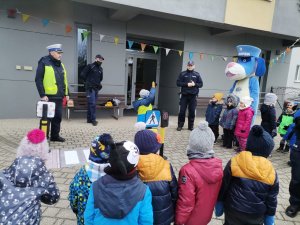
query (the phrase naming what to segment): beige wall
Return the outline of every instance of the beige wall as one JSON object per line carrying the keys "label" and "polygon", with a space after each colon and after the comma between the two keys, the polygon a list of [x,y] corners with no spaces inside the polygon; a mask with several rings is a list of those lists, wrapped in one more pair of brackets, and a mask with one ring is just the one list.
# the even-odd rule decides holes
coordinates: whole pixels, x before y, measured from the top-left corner
{"label": "beige wall", "polygon": [[272,27],[272,23],[275,5],[275,0],[271,1],[263,0],[227,0],[227,3],[225,15],[225,23],[244,27],[256,29],[260,30],[271,31]]}

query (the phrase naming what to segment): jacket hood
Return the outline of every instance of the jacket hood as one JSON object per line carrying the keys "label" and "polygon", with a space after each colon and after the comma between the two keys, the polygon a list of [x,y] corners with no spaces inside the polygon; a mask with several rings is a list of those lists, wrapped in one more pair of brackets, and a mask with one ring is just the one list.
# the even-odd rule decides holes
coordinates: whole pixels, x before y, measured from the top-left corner
{"label": "jacket hood", "polygon": [[226,105],[228,102],[229,97],[232,101],[234,107],[237,107],[239,103],[239,97],[233,94],[229,94],[226,99],[226,103],[225,101]]}
{"label": "jacket hood", "polygon": [[221,160],[217,158],[211,158],[209,159],[196,159],[190,160],[190,164],[194,167],[200,176],[209,184],[214,184],[222,180],[223,176],[222,160]]}
{"label": "jacket hood", "polygon": [[275,181],[275,171],[270,161],[263,157],[259,156],[253,156],[251,152],[247,151],[243,151],[231,159],[231,165],[232,175],[236,177],[246,178],[268,184],[273,185]]}
{"label": "jacket hood", "polygon": [[137,168],[139,175],[140,179],[144,182],[157,181],[163,180],[170,181],[172,180],[170,167],[170,163],[162,158],[161,156],[151,153],[153,154],[144,155],[140,155],[139,163],[138,164]]}
{"label": "jacket hood", "polygon": [[41,186],[45,186],[45,182],[40,180],[40,179],[47,171],[44,162],[41,158],[32,156],[23,156],[15,159],[11,166],[4,170],[4,174],[7,179],[13,184],[17,187],[35,187],[39,185],[37,184],[44,184]]}
{"label": "jacket hood", "polygon": [[109,218],[120,219],[124,218],[135,206],[137,203],[143,199],[146,191],[146,185],[142,183],[142,181],[136,177],[132,178],[133,179],[123,181],[115,179],[107,174],[100,179],[96,181],[93,185],[93,189],[95,205],[95,208],[99,208],[104,216]]}

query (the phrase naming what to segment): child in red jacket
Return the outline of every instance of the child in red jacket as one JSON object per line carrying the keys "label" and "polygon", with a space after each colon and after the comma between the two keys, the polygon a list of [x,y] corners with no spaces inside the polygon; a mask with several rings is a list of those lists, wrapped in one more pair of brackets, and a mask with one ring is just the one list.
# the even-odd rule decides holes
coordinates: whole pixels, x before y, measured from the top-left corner
{"label": "child in red jacket", "polygon": [[182,167],[179,174],[178,183],[179,187],[178,191],[178,195],[175,224],[178,225],[207,225],[211,220],[213,211],[218,195],[221,186],[223,174],[222,164],[222,160],[214,157],[213,144],[214,146],[215,137],[212,131],[208,126],[208,123],[203,121],[191,132],[187,151],[187,155],[190,161]]}
{"label": "child in red jacket", "polygon": [[238,149],[235,150],[238,152],[245,150],[246,146],[247,138],[249,134],[251,126],[253,115],[254,117],[254,112],[250,105],[252,105],[251,104],[253,100],[250,96],[245,96],[240,99],[239,107],[239,111],[235,129],[234,133],[238,141],[239,145]]}

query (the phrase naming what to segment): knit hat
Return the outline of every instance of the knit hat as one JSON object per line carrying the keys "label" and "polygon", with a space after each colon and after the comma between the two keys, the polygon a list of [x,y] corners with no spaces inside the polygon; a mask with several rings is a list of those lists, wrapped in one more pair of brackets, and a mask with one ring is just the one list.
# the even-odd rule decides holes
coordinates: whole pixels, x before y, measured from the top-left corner
{"label": "knit hat", "polygon": [[278,97],[277,96],[276,94],[272,93],[267,93],[265,96],[264,100],[264,104],[269,105],[275,105]]}
{"label": "knit hat", "polygon": [[253,98],[252,98],[249,96],[243,96],[242,98],[241,96],[240,103],[244,103],[245,104],[245,108],[250,107],[251,103],[252,105]]}
{"label": "knit hat", "polygon": [[91,143],[89,159],[90,160],[96,163],[100,164],[107,163],[108,161],[109,156],[111,148],[110,144],[114,143],[113,142],[113,140],[110,134],[104,133],[102,135],[96,136],[92,142]]}
{"label": "knit hat", "polygon": [[187,149],[187,155],[189,159],[200,158],[210,158],[214,157],[213,144],[214,146],[215,137],[212,131],[208,126],[208,124],[206,121],[202,121],[196,128],[191,131],[189,139],[189,143]]}
{"label": "knit hat", "polygon": [[250,131],[247,141],[246,148],[246,150],[252,152],[252,154],[258,156],[262,156],[266,158],[270,155],[274,147],[274,142],[270,134],[264,130],[262,126],[258,125],[254,125]]}
{"label": "knit hat", "polygon": [[139,150],[138,148],[133,142],[129,141],[124,141],[122,142],[116,143],[111,145],[111,151],[109,156],[109,160],[110,166],[106,167],[104,170],[106,173],[112,176],[117,179],[128,179],[132,178],[135,174],[137,165],[139,160]]}
{"label": "knit hat", "polygon": [[47,160],[49,155],[48,153],[49,151],[49,145],[46,138],[44,131],[43,131],[39,129],[34,129],[30,131],[29,131],[26,136],[22,139],[17,150],[17,157],[22,156],[34,156],[42,158],[43,160]]}
{"label": "knit hat", "polygon": [[147,130],[141,130],[136,133],[134,138],[134,142],[137,146],[139,149],[141,154],[144,154],[155,153],[160,149],[161,145],[161,138],[159,134],[152,132],[154,131],[149,130],[145,129]]}
{"label": "knit hat", "polygon": [[139,94],[141,98],[145,98],[149,96],[150,92],[149,91],[145,89],[141,89],[139,93]]}
{"label": "knit hat", "polygon": [[212,96],[218,100],[216,101],[221,101],[223,97],[224,94],[222,93],[216,93]]}

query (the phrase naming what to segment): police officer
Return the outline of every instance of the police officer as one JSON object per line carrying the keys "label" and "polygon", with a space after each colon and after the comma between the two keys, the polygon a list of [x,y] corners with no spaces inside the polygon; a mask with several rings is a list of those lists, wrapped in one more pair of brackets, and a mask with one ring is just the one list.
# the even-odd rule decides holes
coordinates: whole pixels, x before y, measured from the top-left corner
{"label": "police officer", "polygon": [[185,116],[186,108],[188,107],[189,112],[188,117],[188,128],[189,130],[193,130],[194,124],[195,112],[197,101],[197,97],[199,90],[203,85],[203,83],[200,75],[198,72],[194,71],[195,67],[194,62],[192,61],[188,61],[187,67],[186,71],[181,72],[177,80],[177,86],[182,88],[181,89],[180,107],[180,111],[178,117],[178,124],[177,131],[181,131],[185,121]]}
{"label": "police officer", "polygon": [[86,66],[81,73],[81,77],[85,82],[86,93],[88,104],[87,119],[87,123],[92,123],[93,126],[95,126],[99,123],[96,120],[96,105],[98,96],[98,92],[102,89],[102,87],[101,83],[103,79],[103,70],[101,66],[104,59],[100,54],[99,54],[95,56],[95,62]]}
{"label": "police officer", "polygon": [[49,55],[43,57],[39,60],[35,80],[38,91],[42,101],[47,101],[55,103],[55,115],[51,122],[51,134],[50,141],[64,142],[66,140],[59,135],[60,130],[60,126],[62,118],[62,102],[65,95],[67,100],[69,99],[68,93],[68,89],[67,72],[64,65],[61,61],[62,53],[63,53],[61,44],[54,44],[47,47]]}

